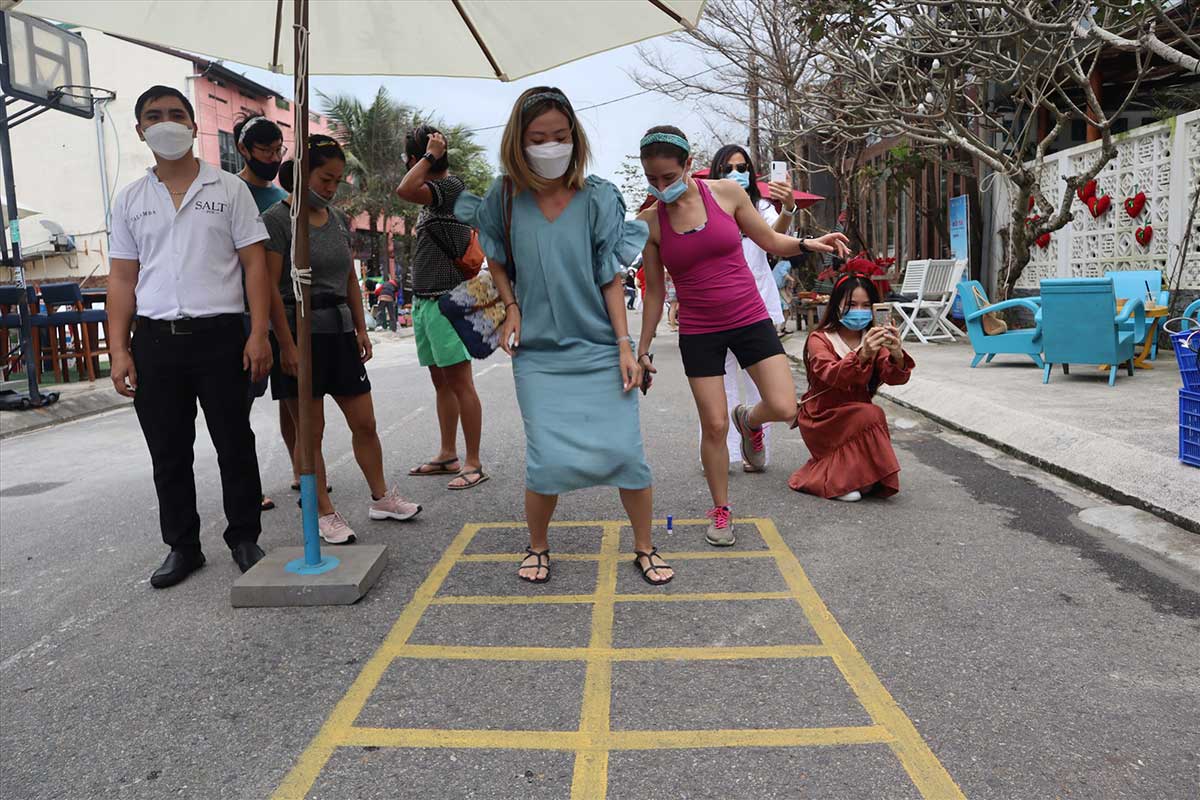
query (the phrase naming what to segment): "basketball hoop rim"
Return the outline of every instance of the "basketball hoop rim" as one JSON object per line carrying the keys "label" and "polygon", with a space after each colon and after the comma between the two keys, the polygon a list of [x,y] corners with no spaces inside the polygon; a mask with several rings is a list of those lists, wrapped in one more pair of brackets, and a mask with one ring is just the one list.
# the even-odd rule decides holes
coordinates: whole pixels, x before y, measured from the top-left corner
{"label": "basketball hoop rim", "polygon": [[96,86],[80,84],[65,84],[56,87],[49,93],[47,100],[51,102],[63,97],[69,97],[78,100],[89,100],[93,103],[115,100],[116,95],[115,91]]}

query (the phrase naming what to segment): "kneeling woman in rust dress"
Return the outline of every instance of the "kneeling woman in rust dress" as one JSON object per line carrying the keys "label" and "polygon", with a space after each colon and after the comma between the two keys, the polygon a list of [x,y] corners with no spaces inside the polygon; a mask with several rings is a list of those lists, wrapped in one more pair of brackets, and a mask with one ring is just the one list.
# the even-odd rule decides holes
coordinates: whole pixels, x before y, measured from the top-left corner
{"label": "kneeling woman in rust dress", "polygon": [[890,326],[875,326],[872,320],[872,305],[878,301],[878,293],[872,281],[862,275],[846,275],[835,285],[823,318],[805,344],[805,363],[809,389],[802,399],[796,423],[813,458],[789,478],[790,488],[829,499],[852,502],[871,492],[883,498],[899,492],[899,466],[891,442],[885,412],[871,401],[880,384],[899,385],[907,382],[915,362],[903,351],[897,329]]}

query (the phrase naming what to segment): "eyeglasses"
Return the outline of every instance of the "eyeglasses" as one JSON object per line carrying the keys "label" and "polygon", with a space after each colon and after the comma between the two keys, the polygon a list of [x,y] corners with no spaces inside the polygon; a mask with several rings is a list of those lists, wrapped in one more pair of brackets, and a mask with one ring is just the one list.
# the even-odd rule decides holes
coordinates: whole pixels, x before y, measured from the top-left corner
{"label": "eyeglasses", "polygon": [[255,145],[251,147],[251,151],[256,155],[264,155],[272,159],[277,158],[281,161],[288,152],[286,145],[280,144],[273,147],[262,145]]}
{"label": "eyeglasses", "polygon": [[723,175],[729,175],[735,170],[740,173],[746,172],[750,167],[747,163],[743,162],[735,165],[731,164],[725,164],[720,169],[720,173]]}

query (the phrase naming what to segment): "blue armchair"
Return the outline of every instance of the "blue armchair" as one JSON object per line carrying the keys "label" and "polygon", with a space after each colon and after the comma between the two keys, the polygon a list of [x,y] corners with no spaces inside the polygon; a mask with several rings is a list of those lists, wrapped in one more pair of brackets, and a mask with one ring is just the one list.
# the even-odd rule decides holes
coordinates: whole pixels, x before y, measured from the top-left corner
{"label": "blue armchair", "polygon": [[[1158,306],[1169,306],[1170,290],[1163,289],[1162,273],[1157,270],[1140,270],[1134,271],[1118,270],[1106,272],[1104,277],[1113,279],[1115,296],[1120,299],[1140,298],[1146,303],[1147,284]],[[1157,360],[1157,336],[1151,343],[1150,361]],[[1124,324],[1123,331],[1133,331],[1132,322]]]}
{"label": "blue armchair", "polygon": [[[1128,375],[1134,375],[1133,360],[1137,344],[1145,337],[1145,311],[1142,297],[1129,298],[1119,316],[1116,312],[1116,296],[1111,278],[1044,279],[1041,283],[1044,365],[1043,382],[1048,384],[1053,364],[1061,364],[1065,374],[1069,374],[1069,364],[1110,364],[1109,385],[1115,385],[1118,366],[1127,362]],[[1132,320],[1133,330],[1125,330],[1123,326]]]}
{"label": "blue armchair", "polygon": [[[1045,366],[1041,357],[1042,345],[1042,332],[1040,298],[1024,298],[1014,299],[995,304],[989,304],[982,286],[978,281],[971,280],[958,283],[958,296],[962,301],[964,319],[967,325],[968,335],[976,354],[971,364],[972,369],[985,358],[989,364],[997,354],[1018,354],[1028,356],[1040,368]],[[1008,331],[1004,333],[989,335],[984,332],[983,319],[985,314],[1023,306],[1034,313],[1035,327]]]}
{"label": "blue armchair", "polygon": [[1188,330],[1193,324],[1200,329],[1200,299],[1197,299],[1188,305],[1183,314],[1184,321],[1181,325],[1181,330]]}

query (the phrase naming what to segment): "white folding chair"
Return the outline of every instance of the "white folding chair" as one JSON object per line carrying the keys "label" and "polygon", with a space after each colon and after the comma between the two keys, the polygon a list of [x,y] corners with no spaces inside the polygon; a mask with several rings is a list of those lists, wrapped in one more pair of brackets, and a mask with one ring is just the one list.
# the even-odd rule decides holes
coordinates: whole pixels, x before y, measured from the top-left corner
{"label": "white folding chair", "polygon": [[930,259],[908,261],[905,268],[904,278],[900,291],[901,295],[914,297],[913,300],[894,303],[893,308],[903,321],[900,334],[902,342],[912,332],[922,343],[928,342],[922,331],[917,327],[916,322],[923,304],[927,289],[926,285],[929,273]]}
{"label": "white folding chair", "polygon": [[926,337],[932,340],[947,340],[952,341],[966,334],[950,321],[950,314],[958,293],[958,284],[963,280],[968,263],[964,260],[952,261],[944,272],[945,282],[941,287],[941,297],[939,303],[942,309],[935,322],[936,328],[930,330],[941,330],[942,334],[935,333]]}

